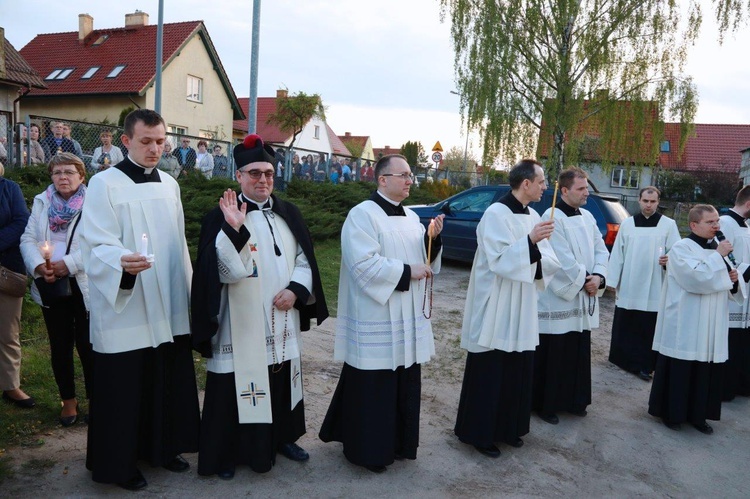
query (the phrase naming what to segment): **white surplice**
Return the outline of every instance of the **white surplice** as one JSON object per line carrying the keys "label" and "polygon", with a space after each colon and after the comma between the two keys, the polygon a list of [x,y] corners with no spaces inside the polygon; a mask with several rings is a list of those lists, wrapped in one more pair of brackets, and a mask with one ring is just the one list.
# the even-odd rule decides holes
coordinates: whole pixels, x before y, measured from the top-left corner
{"label": "white surplice", "polygon": [[[731,242],[733,246],[733,255],[737,264],[737,269],[740,275],[740,279],[750,264],[750,228],[745,224],[740,225],[732,216],[725,215],[720,217],[720,227],[727,240]],[[729,328],[746,328],[750,327],[750,295],[740,303],[730,300],[729,305]]]}
{"label": "white surplice", "polygon": [[[192,267],[185,237],[184,220],[179,187],[176,181],[168,175],[160,175],[161,181],[136,184],[118,168],[110,168],[90,178],[81,224],[79,228],[84,267],[89,279],[90,335],[94,351],[101,353],[117,353],[155,347],[164,343],[173,341],[173,336],[190,334],[188,311]],[[138,273],[133,290],[119,289],[123,271],[120,261],[122,256],[141,251],[142,234],[148,236],[148,252],[156,256],[151,269]]]}
{"label": "white surplice", "polygon": [[730,297],[741,302],[746,294],[744,281],[740,279],[738,292],[734,295],[729,292],[733,286],[728,274],[726,262],[716,250],[705,249],[688,237],[675,244],[669,254],[666,280],[664,284],[657,319],[653,349],[666,356],[682,360],[721,363],[728,359],[728,301]]}
{"label": "white surplice", "polygon": [[623,309],[654,312],[658,310],[664,273],[663,269],[658,263],[659,257],[667,253],[680,238],[676,223],[668,217],[661,216],[656,227],[635,227],[634,217],[629,217],[622,222],[609,259],[607,285],[617,289],[616,305]]}
{"label": "white surplice", "polygon": [[[563,334],[573,331],[591,330],[599,326],[599,311],[598,298],[605,291],[601,288],[596,296],[590,297],[583,289],[587,274],[599,274],[607,278],[607,262],[609,254],[595,220],[589,211],[579,208],[582,215],[569,217],[555,207],[554,222],[556,227],[549,241],[562,268],[557,272],[545,290],[539,293],[538,307],[539,327],[540,334]],[[542,215],[541,220],[549,220],[552,211],[551,207]]]}
{"label": "white surplice", "polygon": [[[528,235],[540,219],[536,211],[530,209],[528,214],[514,214],[505,204],[494,203],[487,209],[477,228],[478,248],[474,258],[465,307],[462,331],[461,347],[473,353],[480,353],[494,349],[510,352],[533,351],[539,342],[537,308],[537,291],[545,288],[560,265],[548,240],[543,240],[536,244],[543,257],[539,262],[530,263]],[[538,263],[542,265],[542,279],[534,280]]]}
{"label": "white surplice", "polygon": [[[352,367],[365,370],[389,369],[394,370],[400,366],[408,367],[414,364],[427,362],[435,351],[430,321],[424,317],[423,308],[426,280],[411,280],[409,291],[399,291],[395,289],[404,271],[404,264],[424,263],[427,257],[424,242],[425,229],[414,212],[405,207],[406,216],[389,216],[373,201],[367,200],[354,207],[349,213],[342,228],[342,257],[338,298],[338,312],[334,356],[335,360],[344,361]],[[440,254],[432,263],[432,270],[437,273],[440,268]]]}
{"label": "white surplice", "polygon": [[[273,307],[273,298],[293,281],[299,283],[312,293],[312,274],[308,260],[285,221],[279,216],[269,211],[255,210],[247,213],[245,223],[251,237],[239,252],[224,232],[220,231],[215,240],[220,279],[223,284],[219,315],[219,328],[212,340],[213,357],[207,360],[207,370],[216,373],[234,373],[240,423],[272,423],[271,399],[267,366],[291,360],[290,378],[293,409],[302,398],[302,381],[299,358],[300,354],[300,319],[298,310],[293,308],[285,312]],[[274,237],[282,255],[274,254]],[[269,228],[269,222],[273,228],[273,237]]]}

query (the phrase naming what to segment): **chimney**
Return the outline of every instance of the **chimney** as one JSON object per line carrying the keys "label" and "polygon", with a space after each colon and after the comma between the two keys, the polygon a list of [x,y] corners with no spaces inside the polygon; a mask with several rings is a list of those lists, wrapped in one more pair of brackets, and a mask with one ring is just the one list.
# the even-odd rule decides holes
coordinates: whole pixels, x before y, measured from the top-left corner
{"label": "chimney", "polygon": [[93,17],[86,13],[82,13],[84,14],[79,14],[79,31],[78,38],[79,44],[83,44],[85,39],[93,30]]}
{"label": "chimney", "polygon": [[126,14],[125,19],[125,28],[135,28],[147,26],[149,21],[149,16],[147,13],[137,10],[134,13]]}
{"label": "chimney", "polygon": [[351,137],[351,132],[345,132],[345,137],[347,138]]}
{"label": "chimney", "polygon": [[287,98],[288,96],[288,90],[284,89],[278,89],[276,93],[276,98]]}

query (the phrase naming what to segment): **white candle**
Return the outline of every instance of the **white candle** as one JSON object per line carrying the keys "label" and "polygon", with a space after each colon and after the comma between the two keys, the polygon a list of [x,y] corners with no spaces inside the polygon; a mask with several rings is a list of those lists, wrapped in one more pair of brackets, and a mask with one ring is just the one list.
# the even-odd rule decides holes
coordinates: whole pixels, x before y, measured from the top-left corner
{"label": "white candle", "polygon": [[148,254],[148,238],[147,234],[144,233],[142,236],[141,246],[141,250],[140,252],[142,256],[147,256]]}

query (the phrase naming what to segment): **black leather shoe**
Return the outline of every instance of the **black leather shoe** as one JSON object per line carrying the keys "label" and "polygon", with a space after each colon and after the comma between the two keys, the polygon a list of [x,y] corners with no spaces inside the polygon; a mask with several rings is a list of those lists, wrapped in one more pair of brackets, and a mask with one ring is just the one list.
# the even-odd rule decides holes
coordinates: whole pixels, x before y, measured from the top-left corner
{"label": "black leather shoe", "polygon": [[512,447],[516,448],[520,448],[524,445],[524,441],[520,438],[516,438],[515,440],[511,441],[507,441],[506,443]]}
{"label": "black leather shoe", "polygon": [[370,471],[374,473],[382,473],[386,471],[387,470],[386,466],[378,465],[366,465],[365,468]]}
{"label": "black leather shoe", "polygon": [[700,432],[704,434],[709,435],[713,434],[713,428],[706,422],[704,421],[700,423],[693,423],[693,426]]}
{"label": "black leather shoe", "polygon": [[652,375],[649,373],[645,371],[640,371],[635,374],[639,377],[639,378],[647,382],[652,380]]}
{"label": "black leather shoe", "polygon": [[283,455],[289,459],[300,462],[308,460],[309,456],[308,452],[303,449],[295,443],[288,443],[280,446],[278,451]]}
{"label": "black leather shoe", "polygon": [[24,399],[15,399],[9,396],[7,392],[3,392],[2,397],[3,400],[16,406],[17,407],[26,409],[33,408],[36,404],[35,400],[31,397]]}
{"label": "black leather shoe", "polygon": [[538,413],[539,417],[544,421],[550,424],[551,424],[555,425],[559,423],[559,419],[557,415],[553,413],[546,414],[544,413]]}
{"label": "black leather shoe", "polygon": [[496,458],[500,456],[500,450],[493,444],[487,445],[489,446],[484,446],[474,445],[474,448],[482,454],[492,458]]}
{"label": "black leather shoe", "polygon": [[77,415],[71,415],[73,416],[60,417],[59,420],[60,424],[64,427],[69,427],[73,425],[77,422]]}
{"label": "black leather shoe", "polygon": [[230,469],[223,470],[218,472],[217,474],[218,478],[225,480],[232,480],[235,474],[235,470],[234,468],[230,468]]}
{"label": "black leather shoe", "polygon": [[575,410],[567,411],[571,414],[580,417],[584,417],[588,414],[587,413],[586,409],[582,409],[580,410]]}
{"label": "black leather shoe", "polygon": [[178,455],[171,460],[163,465],[163,468],[173,472],[184,472],[190,468],[189,464],[182,456]]}
{"label": "black leather shoe", "polygon": [[135,475],[128,480],[117,484],[120,487],[126,490],[132,491],[136,491],[140,490],[144,488],[148,485],[145,479],[140,470],[136,469]]}
{"label": "black leather shoe", "polygon": [[680,423],[673,423],[666,420],[663,420],[665,426],[672,430],[676,431],[680,431],[681,427]]}

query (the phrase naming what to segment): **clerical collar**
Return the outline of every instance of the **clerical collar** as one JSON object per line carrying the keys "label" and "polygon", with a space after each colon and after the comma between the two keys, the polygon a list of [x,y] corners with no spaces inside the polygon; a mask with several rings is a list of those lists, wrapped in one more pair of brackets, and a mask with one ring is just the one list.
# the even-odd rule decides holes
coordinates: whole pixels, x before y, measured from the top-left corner
{"label": "clerical collar", "polygon": [[557,201],[556,208],[560,209],[565,215],[569,217],[576,216],[582,216],[580,209],[572,207],[566,203],[561,199]]}
{"label": "clerical collar", "polygon": [[155,168],[155,167],[148,168],[143,166],[139,164],[128,154],[128,159],[135,165],[143,169],[143,173],[147,175],[151,174]]}
{"label": "clerical collar", "polygon": [[113,166],[118,169],[131,179],[136,184],[152,182],[161,182],[158,169],[154,168],[149,168],[147,169],[134,162],[130,156],[125,160]]}
{"label": "clerical collar", "polygon": [[398,203],[394,203],[393,201],[386,197],[378,191],[376,191],[371,195],[370,200],[374,202],[389,216],[405,216],[404,208]]}
{"label": "clerical collar", "polygon": [[389,203],[394,206],[398,206],[401,204],[399,203],[394,201],[389,198],[383,194],[379,191],[376,191],[378,195],[379,195]]}
{"label": "clerical collar", "polygon": [[746,226],[746,221],[747,219],[738,213],[732,208],[727,213],[727,215],[734,219],[740,226]]}
{"label": "clerical collar", "polygon": [[707,239],[699,236],[691,232],[687,237],[699,245],[702,249],[714,249],[718,246],[714,239]]}
{"label": "clerical collar", "polygon": [[528,207],[523,205],[512,193],[512,191],[507,192],[498,202],[505,205],[510,209],[512,213],[517,214],[529,214],[529,210]]}
{"label": "clerical collar", "polygon": [[271,209],[273,205],[273,201],[270,196],[266,201],[262,202],[258,202],[248,198],[241,193],[239,197],[241,202],[248,202],[248,211]]}
{"label": "clerical collar", "polygon": [[634,217],[634,223],[636,227],[655,227],[657,226],[662,215],[657,212],[648,218],[641,213],[636,214]]}

